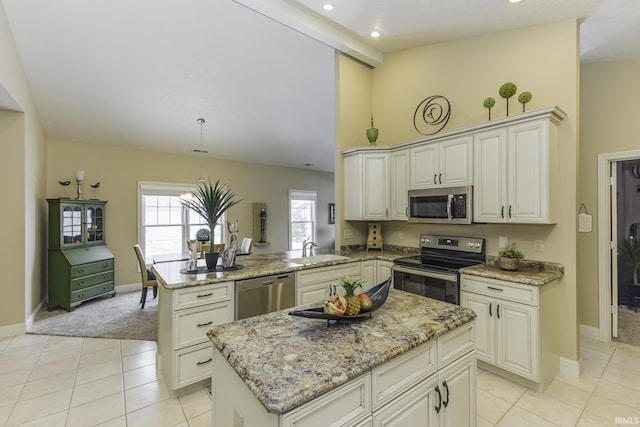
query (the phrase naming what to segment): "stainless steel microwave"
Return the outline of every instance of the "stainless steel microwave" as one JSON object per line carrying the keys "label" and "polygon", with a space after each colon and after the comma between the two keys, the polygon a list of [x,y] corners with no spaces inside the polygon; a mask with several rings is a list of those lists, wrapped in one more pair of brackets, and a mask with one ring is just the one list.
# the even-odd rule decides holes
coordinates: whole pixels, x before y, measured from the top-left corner
{"label": "stainless steel microwave", "polygon": [[472,222],[472,186],[466,186],[464,187],[457,187],[430,189],[412,190],[408,191],[408,222],[419,223],[467,224]]}

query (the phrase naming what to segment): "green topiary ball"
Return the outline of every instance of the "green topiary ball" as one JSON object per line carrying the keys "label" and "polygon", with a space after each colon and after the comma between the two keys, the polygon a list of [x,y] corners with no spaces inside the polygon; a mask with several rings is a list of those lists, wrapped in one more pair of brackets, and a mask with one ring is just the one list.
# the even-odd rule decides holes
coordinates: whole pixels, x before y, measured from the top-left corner
{"label": "green topiary ball", "polygon": [[492,97],[487,97],[483,102],[483,106],[486,108],[491,108],[495,106],[495,99]]}
{"label": "green topiary ball", "polygon": [[517,89],[517,87],[514,83],[510,82],[506,82],[508,83],[505,83],[500,87],[499,92],[500,96],[504,98],[509,98],[515,94]]}
{"label": "green topiary ball", "polygon": [[532,95],[531,92],[525,91],[527,92],[523,92],[519,95],[518,100],[520,103],[524,104],[528,102],[532,99]]}

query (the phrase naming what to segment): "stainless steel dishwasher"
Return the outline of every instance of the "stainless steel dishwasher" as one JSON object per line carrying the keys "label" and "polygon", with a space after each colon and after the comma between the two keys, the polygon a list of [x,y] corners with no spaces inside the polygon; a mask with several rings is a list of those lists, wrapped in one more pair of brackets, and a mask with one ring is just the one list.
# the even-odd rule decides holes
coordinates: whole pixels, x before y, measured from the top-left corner
{"label": "stainless steel dishwasher", "polygon": [[292,307],[295,305],[295,274],[292,273],[267,276],[244,280],[236,281],[235,286],[235,310],[236,320],[242,319]]}

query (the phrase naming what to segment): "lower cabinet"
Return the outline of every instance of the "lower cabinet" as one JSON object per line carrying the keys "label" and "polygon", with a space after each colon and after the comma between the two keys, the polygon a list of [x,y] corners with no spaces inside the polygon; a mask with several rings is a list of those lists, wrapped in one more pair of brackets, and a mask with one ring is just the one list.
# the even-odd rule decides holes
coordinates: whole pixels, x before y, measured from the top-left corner
{"label": "lower cabinet", "polygon": [[542,311],[546,308],[541,299],[539,287],[474,276],[461,275],[461,306],[471,309],[477,314],[475,336],[477,356],[478,360],[538,384],[543,389],[557,373],[559,369],[559,359],[557,343],[553,344],[553,337],[549,336],[553,330],[544,331],[540,324],[543,320]]}
{"label": "lower cabinet", "polygon": [[386,280],[392,274],[393,262],[382,260],[367,260],[361,262],[361,278],[363,289],[366,290]]}
{"label": "lower cabinet", "polygon": [[159,286],[158,352],[160,368],[167,384],[173,394],[194,385],[211,378],[213,361],[213,350],[211,342],[206,334],[211,327],[233,321],[233,303],[234,285],[232,281],[215,284],[171,290]]}
{"label": "lower cabinet", "polygon": [[360,261],[355,263],[341,264],[334,266],[323,267],[300,271],[296,272],[296,295],[295,304],[299,305],[319,302],[327,299],[327,288],[332,282],[336,282],[343,277],[348,276],[354,279],[361,279],[361,270]]}

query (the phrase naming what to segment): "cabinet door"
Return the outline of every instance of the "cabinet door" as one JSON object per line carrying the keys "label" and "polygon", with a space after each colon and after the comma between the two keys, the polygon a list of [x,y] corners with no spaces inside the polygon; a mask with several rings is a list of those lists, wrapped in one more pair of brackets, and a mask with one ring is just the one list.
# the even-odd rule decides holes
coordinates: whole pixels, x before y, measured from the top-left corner
{"label": "cabinet door", "polygon": [[472,162],[473,150],[473,140],[471,136],[445,141],[439,143],[440,159],[439,184],[450,186],[455,186],[472,185],[473,181],[473,166]]}
{"label": "cabinet door", "polygon": [[438,415],[435,410],[439,400],[438,395],[434,390],[436,386],[436,375],[433,376],[421,382],[409,391],[387,405],[380,410],[373,413],[373,427],[396,427],[418,426],[429,427],[438,425]]}
{"label": "cabinet door", "polygon": [[389,216],[391,220],[407,220],[408,197],[409,179],[409,150],[405,150],[395,151],[391,153],[391,200]]}
{"label": "cabinet door", "polygon": [[392,274],[393,262],[378,260],[377,263],[377,273],[376,278],[377,284],[382,282],[388,279]]}
{"label": "cabinet door", "polygon": [[506,188],[506,156],[507,152],[506,135],[506,130],[502,129],[478,134],[474,136],[474,185],[473,189],[474,197],[473,203],[474,215],[473,222],[506,222],[505,214],[507,193]]}
{"label": "cabinet door", "polygon": [[78,204],[62,204],[61,207],[60,230],[61,234],[60,241],[60,246],[65,248],[85,245],[84,244],[83,231],[83,225],[84,219],[83,214],[84,210],[82,205]]}
{"label": "cabinet door", "polygon": [[497,316],[498,352],[496,356],[498,366],[527,378],[538,381],[538,353],[539,349],[537,335],[538,331],[537,308],[525,305],[497,299],[496,316]]}
{"label": "cabinet door", "polygon": [[362,220],[362,197],[363,197],[361,177],[361,162],[362,158],[361,155],[356,154],[354,155],[345,156],[343,160],[344,172],[344,186],[345,220]]}
{"label": "cabinet door", "polygon": [[434,188],[438,186],[438,155],[437,144],[426,144],[419,147],[410,148],[410,189]]}
{"label": "cabinet door", "polygon": [[370,154],[368,153],[364,155],[363,164],[363,174],[361,178],[363,183],[364,193],[363,220],[384,220],[388,219],[389,193],[389,153],[382,153]]}
{"label": "cabinet door", "polygon": [[509,157],[508,162],[508,220],[521,223],[544,223],[548,221],[548,184],[549,170],[547,137],[548,133],[548,128],[546,120],[509,127],[508,148]]}
{"label": "cabinet door", "polygon": [[477,315],[475,326],[475,341],[477,356],[478,359],[490,363],[495,364],[495,329],[493,317],[495,316],[495,309],[496,305],[493,298],[471,293],[461,292],[461,306],[472,309]]}
{"label": "cabinet door", "polygon": [[475,353],[472,353],[457,362],[442,370],[439,375],[439,386],[441,390],[443,402],[443,407],[440,412],[440,421],[439,425],[443,427],[474,427],[476,424],[476,378],[477,372]]}
{"label": "cabinet door", "polygon": [[85,216],[86,238],[86,245],[100,245],[105,243],[104,221],[105,219],[105,209],[104,205],[87,205],[85,208]]}
{"label": "cabinet door", "polygon": [[361,261],[361,283],[364,291],[376,285],[377,283],[377,260],[370,260],[366,261]]}
{"label": "cabinet door", "polygon": [[327,299],[328,293],[327,288],[328,290],[329,283],[318,283],[318,284],[301,287],[298,287],[296,291],[296,305],[307,304],[312,303],[316,303]]}

